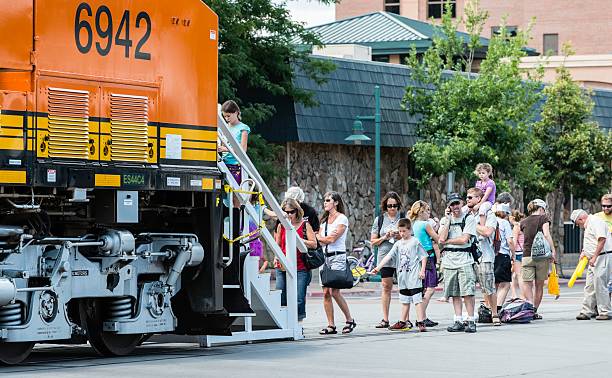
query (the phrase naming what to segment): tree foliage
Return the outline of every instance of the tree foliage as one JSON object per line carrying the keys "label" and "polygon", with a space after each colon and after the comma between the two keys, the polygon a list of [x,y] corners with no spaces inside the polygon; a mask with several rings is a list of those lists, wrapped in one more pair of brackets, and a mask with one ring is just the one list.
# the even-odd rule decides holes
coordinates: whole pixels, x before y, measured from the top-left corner
{"label": "tree foliage", "polygon": [[[532,190],[544,195],[560,188],[564,193],[572,193],[578,198],[596,200],[606,191],[612,177],[610,147],[612,143],[612,136],[604,132],[592,118],[594,104],[589,92],[574,82],[567,68],[563,65],[556,69],[557,76],[555,82],[544,89],[545,101],[542,107],[541,120],[534,125],[533,142],[531,146],[531,157],[543,178],[531,183]],[[563,49],[565,57],[573,54],[569,45],[565,45]]]}
{"label": "tree foliage", "polygon": [[[531,176],[528,162],[523,159],[528,149],[528,127],[535,117],[535,106],[540,98],[538,89],[541,85],[537,79],[525,81],[519,68],[520,58],[526,55],[524,48],[528,41],[529,30],[519,31],[516,36],[510,36],[505,26],[490,40],[478,74],[471,73],[475,53],[482,48],[480,34],[488,16],[486,12],[480,10],[478,1],[472,1],[466,8],[466,18],[453,24],[448,3],[431,48],[421,57],[413,50],[408,59],[413,85],[406,88],[402,104],[410,113],[420,115],[421,119],[416,132],[420,139],[415,145],[412,153],[423,183],[432,177],[455,171],[458,177],[469,178],[476,164],[482,162],[490,162],[498,173],[528,180]],[[464,22],[470,37],[462,38],[457,34],[458,22]]]}

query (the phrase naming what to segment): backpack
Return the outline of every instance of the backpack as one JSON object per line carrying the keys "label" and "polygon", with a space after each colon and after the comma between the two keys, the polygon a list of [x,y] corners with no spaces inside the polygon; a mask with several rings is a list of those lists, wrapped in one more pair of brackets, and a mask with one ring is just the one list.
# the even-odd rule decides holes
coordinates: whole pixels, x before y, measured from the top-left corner
{"label": "backpack", "polygon": [[533,305],[527,302],[518,299],[511,302],[504,304],[500,313],[500,320],[505,323],[529,323],[533,318],[535,311]]}
{"label": "backpack", "polygon": [[502,240],[502,238],[499,221],[498,221],[493,240],[493,248],[496,256],[497,255],[498,255],[501,248]]}
{"label": "backpack", "polygon": [[[471,253],[471,255],[475,263],[478,263],[482,255],[482,253],[478,246],[478,239],[474,236],[470,236],[471,243],[469,247],[462,249],[444,248],[444,250],[451,251],[463,251]],[[463,232],[466,222],[467,217],[471,214],[467,213],[462,219],[461,223],[452,223],[448,226],[450,230],[450,226],[454,226],[458,225],[461,227],[461,231]]]}
{"label": "backpack", "polygon": [[483,303],[481,303],[479,308],[478,311],[478,323],[491,323],[493,322],[492,317],[492,313],[490,309]]}
{"label": "backpack", "polygon": [[552,257],[552,252],[551,248],[542,231],[538,231],[535,236],[532,244],[531,251],[531,256],[533,260],[541,260],[548,259]]}
{"label": "backpack", "polygon": [[[378,233],[379,237],[381,236],[380,234],[384,221],[384,214],[380,213],[382,214],[377,217]],[[400,211],[399,214],[399,219],[405,218],[405,213]]]}

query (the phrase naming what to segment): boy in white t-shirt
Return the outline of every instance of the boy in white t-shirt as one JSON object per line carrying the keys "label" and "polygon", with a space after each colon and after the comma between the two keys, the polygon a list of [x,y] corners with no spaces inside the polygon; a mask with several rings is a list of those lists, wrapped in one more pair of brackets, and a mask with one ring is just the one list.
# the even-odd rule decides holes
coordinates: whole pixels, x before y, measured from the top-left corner
{"label": "boy in white t-shirt", "polygon": [[404,331],[412,328],[412,324],[409,320],[410,304],[414,302],[417,314],[417,320],[416,324],[420,332],[426,332],[426,328],[423,322],[425,318],[425,310],[422,305],[422,294],[423,292],[422,281],[425,277],[425,272],[427,260],[427,253],[417,239],[412,237],[411,232],[411,222],[407,219],[400,219],[398,223],[399,232],[401,239],[395,243],[389,253],[379,262],[378,266],[373,269],[371,273],[376,274],[390,260],[395,259],[398,278],[398,284],[400,291],[400,301],[402,304],[401,319],[389,328],[389,330],[399,330]]}

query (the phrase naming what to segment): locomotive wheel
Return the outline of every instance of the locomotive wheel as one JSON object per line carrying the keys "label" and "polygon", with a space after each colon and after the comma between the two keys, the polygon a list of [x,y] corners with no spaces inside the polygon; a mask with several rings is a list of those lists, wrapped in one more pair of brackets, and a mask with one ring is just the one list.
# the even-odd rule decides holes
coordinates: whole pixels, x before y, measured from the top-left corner
{"label": "locomotive wheel", "polygon": [[25,360],[30,354],[35,344],[34,342],[5,342],[0,344],[0,363],[6,365],[10,365],[17,364]]}
{"label": "locomotive wheel", "polygon": [[79,302],[81,318],[81,325],[85,330],[90,344],[96,352],[104,356],[122,356],[130,354],[139,344],[143,337],[143,334],[117,334],[113,332],[107,332],[103,331],[103,324],[108,310],[108,306],[103,300],[97,299],[85,299]]}

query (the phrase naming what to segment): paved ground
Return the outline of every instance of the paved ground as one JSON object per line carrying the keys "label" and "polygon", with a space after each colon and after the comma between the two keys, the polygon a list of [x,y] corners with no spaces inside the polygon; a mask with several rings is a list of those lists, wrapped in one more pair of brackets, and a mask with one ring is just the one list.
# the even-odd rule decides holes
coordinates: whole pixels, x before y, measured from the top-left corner
{"label": "paved ground", "polygon": [[[526,375],[538,377],[548,376],[567,377],[591,373],[603,376],[612,375],[612,321],[575,321],[574,317],[579,309],[582,286],[577,286],[572,289],[563,288],[562,297],[556,301],[547,296],[540,310],[545,320],[523,325],[507,325],[497,328],[487,325],[479,326],[477,334],[451,334],[445,331],[452,313],[450,305],[433,301],[429,313],[431,318],[441,322],[441,326],[427,333],[408,332],[394,333],[372,327],[380,318],[378,299],[373,297],[350,297],[349,302],[358,326],[352,335],[319,336],[317,332],[325,324],[321,298],[310,298],[308,302],[308,317],[304,323],[306,339],[298,342],[276,342],[218,347],[202,349],[193,344],[146,344],[129,357],[117,358],[99,358],[86,346],[37,347],[27,363],[17,367],[0,367],[0,375],[8,377],[107,377],[111,376],[132,377],[193,377],[212,376],[235,377],[286,377],[334,376],[339,377],[373,375],[391,377],[413,375],[426,377],[459,376],[493,377]],[[398,305],[394,302],[391,313],[397,314]],[[338,325],[342,321],[337,313]]]}

